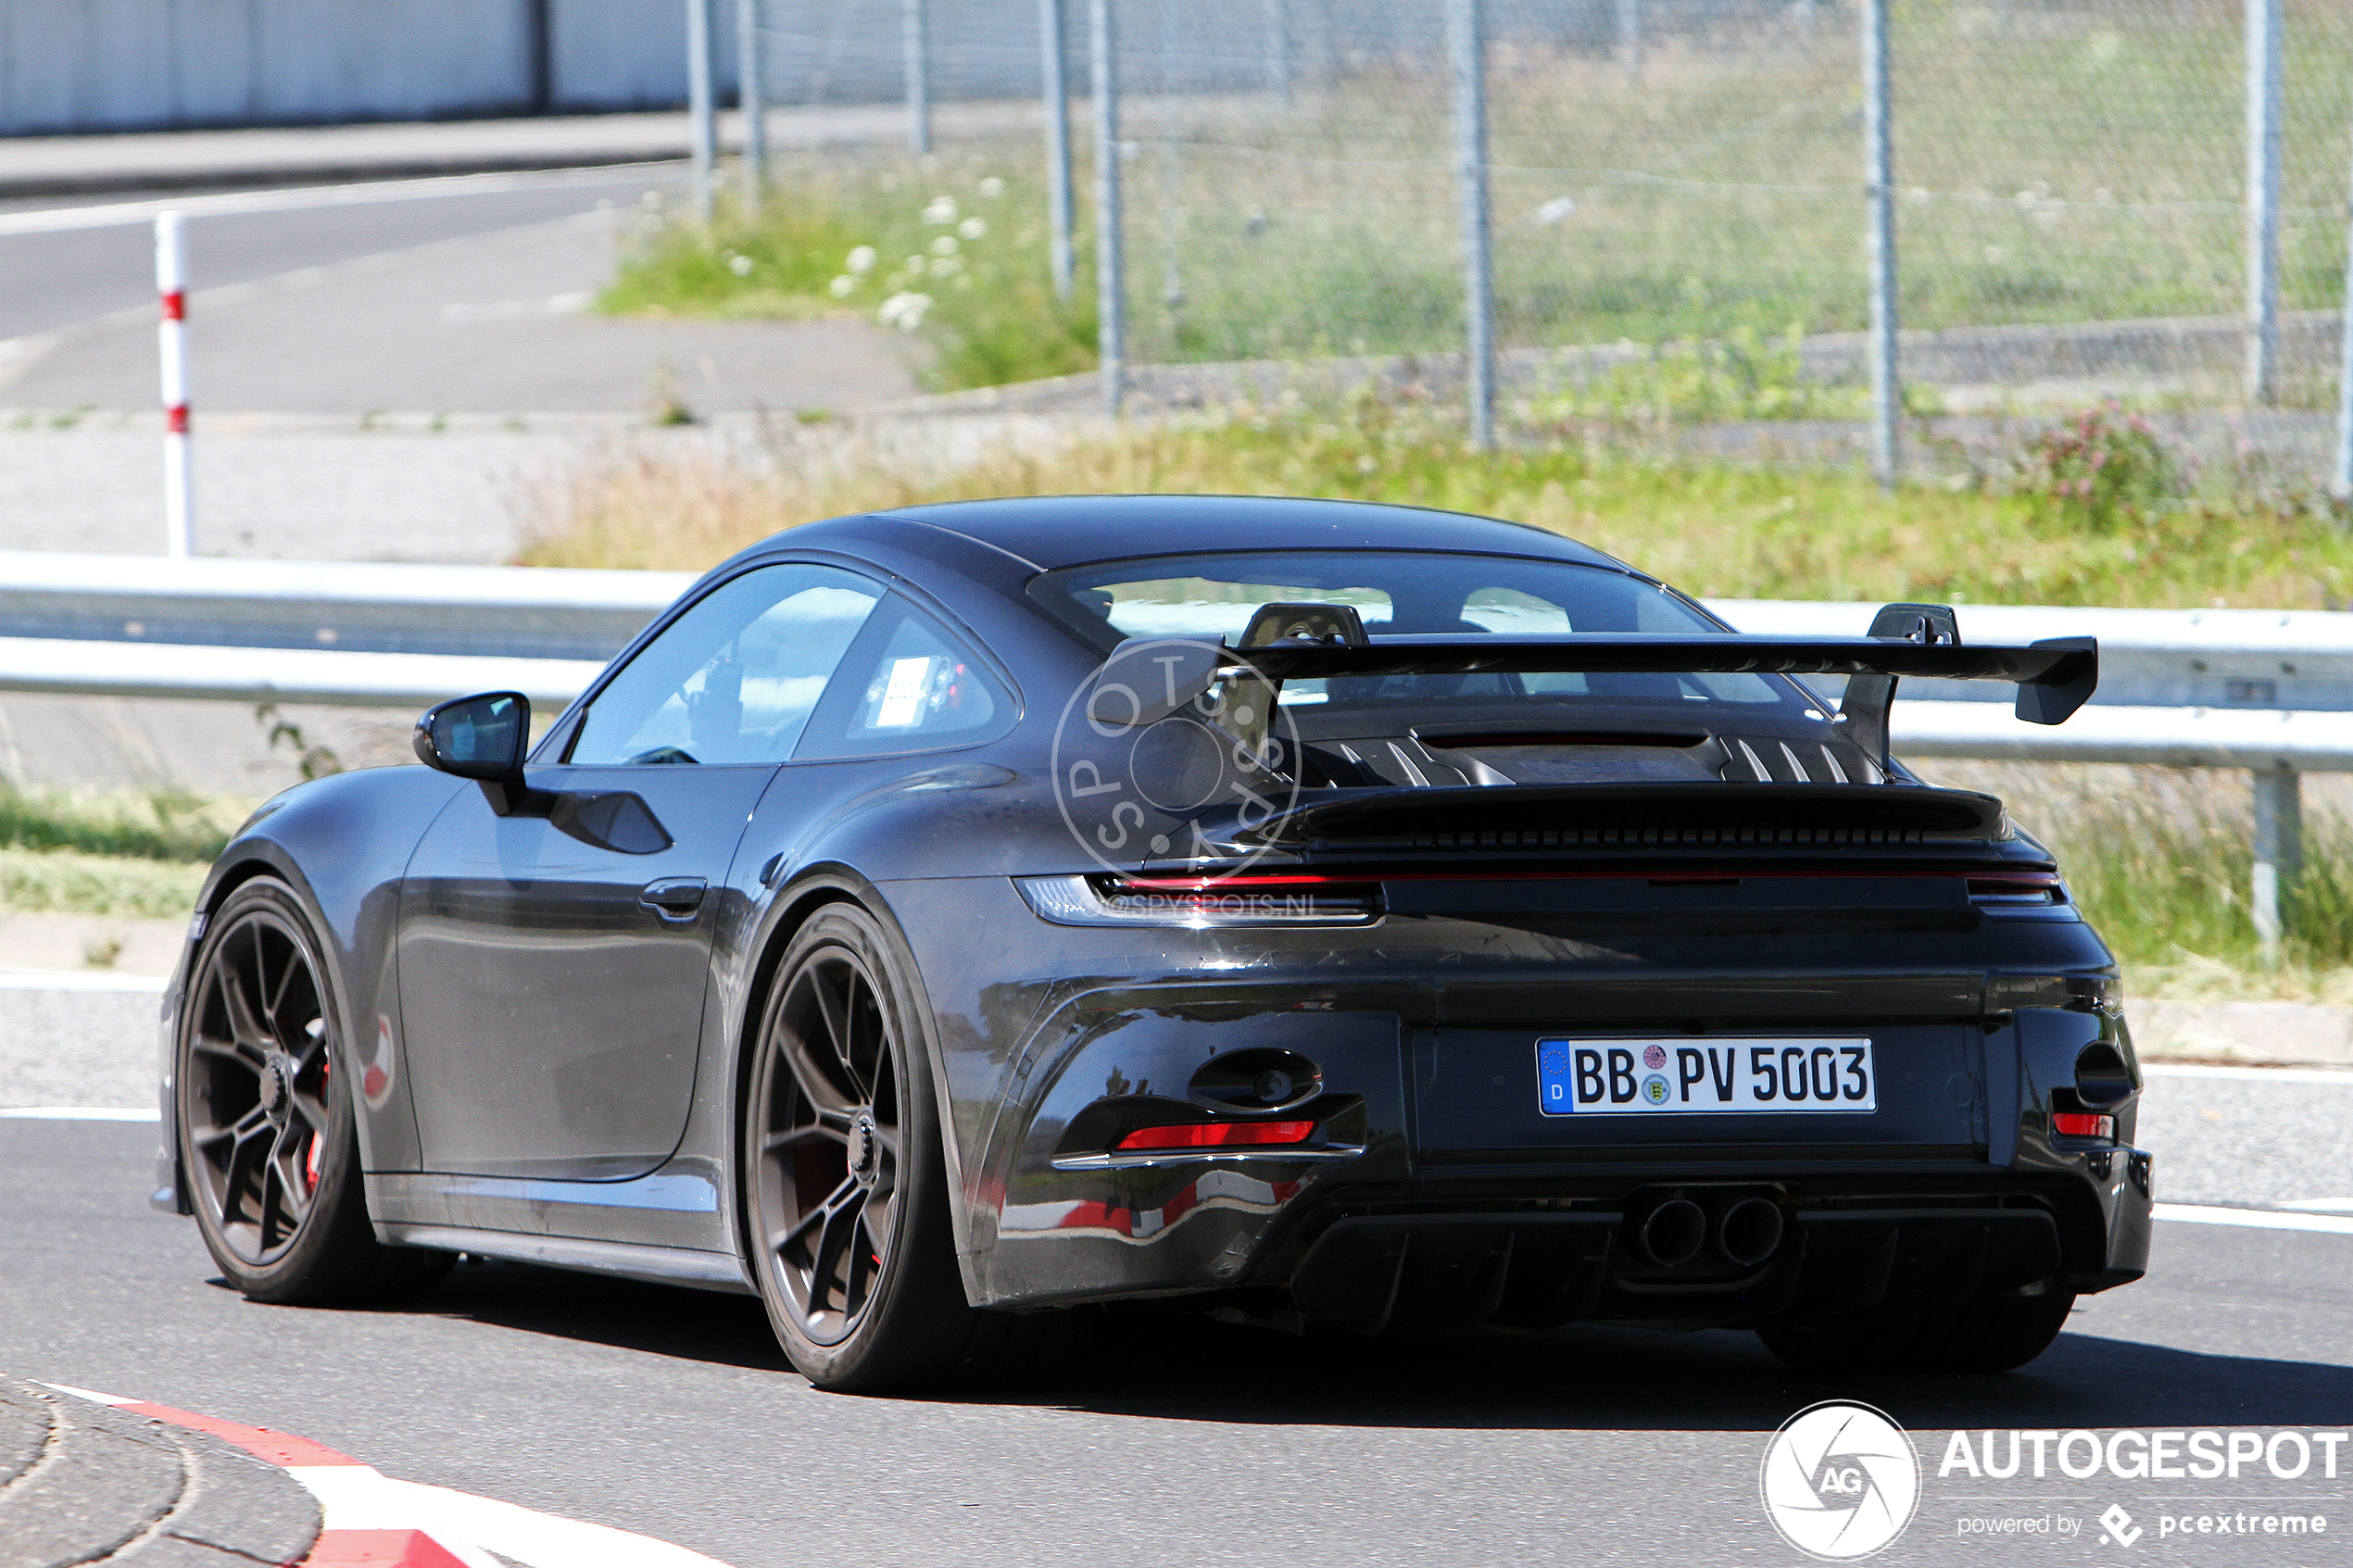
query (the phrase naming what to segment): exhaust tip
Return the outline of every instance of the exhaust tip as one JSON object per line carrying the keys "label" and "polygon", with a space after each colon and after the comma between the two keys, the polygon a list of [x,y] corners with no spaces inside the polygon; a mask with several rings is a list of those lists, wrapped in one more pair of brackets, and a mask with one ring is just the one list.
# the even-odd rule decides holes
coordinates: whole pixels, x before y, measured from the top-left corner
{"label": "exhaust tip", "polygon": [[1658,1204],[1639,1223],[1634,1238],[1636,1249],[1646,1261],[1662,1267],[1675,1268],[1695,1258],[1705,1242],[1706,1217],[1698,1205],[1687,1199],[1676,1198]]}
{"label": "exhaust tip", "polygon": [[1716,1251],[1724,1261],[1745,1270],[1764,1264],[1780,1248],[1786,1224],[1780,1206],[1766,1198],[1751,1197],[1731,1205],[1722,1215],[1717,1230]]}

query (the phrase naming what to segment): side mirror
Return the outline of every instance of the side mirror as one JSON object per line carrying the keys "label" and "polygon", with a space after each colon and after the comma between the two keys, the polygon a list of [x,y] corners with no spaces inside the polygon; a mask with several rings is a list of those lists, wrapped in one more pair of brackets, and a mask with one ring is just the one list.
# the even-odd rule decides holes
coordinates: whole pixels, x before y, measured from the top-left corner
{"label": "side mirror", "polygon": [[522,804],[525,792],[522,770],[530,735],[530,704],[519,692],[498,692],[457,698],[430,708],[418,720],[412,738],[413,751],[425,765],[456,776],[479,781],[495,813],[506,816]]}

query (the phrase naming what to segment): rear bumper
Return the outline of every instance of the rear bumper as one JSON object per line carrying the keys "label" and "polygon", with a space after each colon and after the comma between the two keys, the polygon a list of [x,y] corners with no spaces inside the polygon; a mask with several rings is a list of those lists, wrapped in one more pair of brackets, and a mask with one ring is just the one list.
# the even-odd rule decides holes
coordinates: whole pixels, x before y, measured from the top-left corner
{"label": "rear bumper", "polygon": [[1644,1205],[1708,1191],[1691,1186],[1641,1189],[1621,1206],[1554,1212],[1429,1212],[1343,1214],[1319,1232],[1290,1268],[1288,1288],[1301,1316],[1373,1332],[1395,1323],[1547,1328],[1579,1321],[1678,1328],[1819,1322],[1862,1311],[2021,1293],[2088,1293],[2139,1277],[2146,1262],[2146,1204],[2095,1252],[2085,1249],[2081,1213],[2065,1220],[2045,1201],[2030,1195],[1936,1199],[1793,1199],[1783,1186],[1740,1185],[1725,1194],[1768,1198],[1780,1208],[1787,1229],[1770,1257],[1745,1267],[1728,1261],[1711,1246],[1679,1270],[1644,1260],[1637,1231]]}

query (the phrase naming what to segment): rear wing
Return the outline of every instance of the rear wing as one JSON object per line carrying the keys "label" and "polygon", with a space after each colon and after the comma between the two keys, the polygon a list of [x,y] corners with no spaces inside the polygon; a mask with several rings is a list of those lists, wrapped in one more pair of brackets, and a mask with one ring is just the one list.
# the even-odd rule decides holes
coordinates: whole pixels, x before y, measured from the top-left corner
{"label": "rear wing", "polygon": [[1240,742],[1260,750],[1281,684],[1290,680],[1452,673],[1757,673],[1846,676],[1849,682],[1838,716],[1850,740],[1884,768],[1888,759],[1888,713],[1901,677],[2013,682],[2017,718],[2046,726],[2064,722],[2094,694],[2099,669],[2095,638],[2050,638],[2024,645],[1962,645],[1949,607],[1894,604],[1881,608],[1865,637],[1797,638],[1741,634],[1567,633],[1513,637],[1476,633],[1367,636],[1351,606],[1269,605],[1255,614],[1242,647],[1197,640],[1158,639],[1124,646],[1107,662],[1088,704],[1089,717],[1105,725],[1139,726],[1158,721],[1225,684],[1213,721]]}

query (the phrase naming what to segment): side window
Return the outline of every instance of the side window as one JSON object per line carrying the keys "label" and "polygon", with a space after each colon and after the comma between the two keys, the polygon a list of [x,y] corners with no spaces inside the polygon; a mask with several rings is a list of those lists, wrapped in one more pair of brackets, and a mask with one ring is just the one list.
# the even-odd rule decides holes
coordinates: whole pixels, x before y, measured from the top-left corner
{"label": "side window", "polygon": [[974,744],[1003,734],[1017,716],[1012,696],[963,641],[894,594],[868,621],[820,705],[795,756],[797,760],[886,755]]}
{"label": "side window", "polygon": [[884,596],[879,586],[851,572],[816,565],[779,565],[749,571],[705,596],[635,657],[591,703],[568,760],[576,765],[604,765],[777,762],[790,756],[830,679]]}

